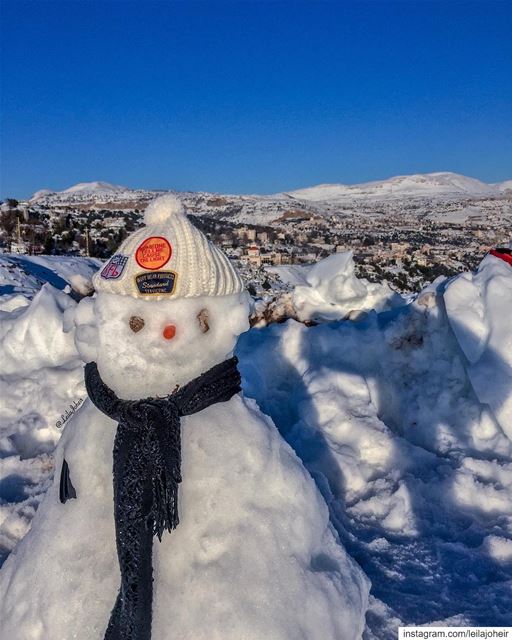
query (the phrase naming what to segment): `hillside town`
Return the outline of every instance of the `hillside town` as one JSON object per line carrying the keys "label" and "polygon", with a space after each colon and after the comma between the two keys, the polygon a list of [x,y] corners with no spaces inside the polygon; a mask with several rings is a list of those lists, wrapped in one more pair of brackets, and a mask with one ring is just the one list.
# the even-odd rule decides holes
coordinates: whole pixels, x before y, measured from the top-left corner
{"label": "hillside town", "polygon": [[[267,271],[267,267],[297,264],[311,264],[333,253],[353,251],[358,276],[375,282],[386,281],[398,292],[416,291],[439,276],[449,276],[463,270],[472,269],[492,247],[508,241],[512,224],[512,191],[508,191],[496,197],[463,197],[455,199],[415,198],[397,198],[390,200],[354,200],[347,204],[314,203],[282,197],[248,197],[185,193],[182,197],[193,222],[234,261],[254,286],[273,286],[277,279]],[[43,193],[29,201],[6,200],[0,205],[0,251],[8,253],[82,255],[107,259],[126,236],[142,224],[143,211],[155,193],[133,191],[128,196],[100,197],[80,193],[66,196]]]}

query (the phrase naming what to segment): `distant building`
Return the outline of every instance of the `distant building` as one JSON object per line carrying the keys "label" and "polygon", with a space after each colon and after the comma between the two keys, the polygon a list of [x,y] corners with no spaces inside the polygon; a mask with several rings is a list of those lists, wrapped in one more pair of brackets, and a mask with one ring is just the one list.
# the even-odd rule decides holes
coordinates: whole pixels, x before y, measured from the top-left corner
{"label": "distant building", "polygon": [[103,222],[103,226],[107,228],[117,229],[124,228],[125,226],[125,222],[123,218],[120,218],[110,217],[108,218],[104,218]]}
{"label": "distant building", "polygon": [[26,242],[22,241],[12,241],[11,243],[11,247],[10,252],[14,254],[28,254],[29,252],[29,246]]}
{"label": "distant building", "polygon": [[393,256],[400,259],[404,256],[410,247],[410,245],[408,242],[404,242],[398,243],[392,242],[391,245],[391,251]]}

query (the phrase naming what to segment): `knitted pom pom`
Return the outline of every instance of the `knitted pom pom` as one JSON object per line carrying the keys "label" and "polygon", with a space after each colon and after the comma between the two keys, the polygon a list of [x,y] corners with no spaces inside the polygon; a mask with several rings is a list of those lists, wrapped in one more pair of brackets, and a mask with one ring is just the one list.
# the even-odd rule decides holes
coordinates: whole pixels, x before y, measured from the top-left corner
{"label": "knitted pom pom", "polygon": [[167,194],[159,197],[152,201],[145,210],[144,219],[145,224],[148,225],[162,224],[168,222],[173,216],[185,213],[184,212],[184,208],[180,200],[175,195]]}

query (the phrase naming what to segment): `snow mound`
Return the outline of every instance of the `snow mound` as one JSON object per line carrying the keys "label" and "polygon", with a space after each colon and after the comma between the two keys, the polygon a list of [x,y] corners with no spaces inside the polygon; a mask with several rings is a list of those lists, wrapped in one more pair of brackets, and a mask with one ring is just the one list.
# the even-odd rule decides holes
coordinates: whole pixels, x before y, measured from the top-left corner
{"label": "snow mound", "polygon": [[102,262],[95,258],[89,258],[70,256],[33,256],[13,254],[0,254],[0,296],[15,294],[20,294],[32,299],[44,283],[48,283],[60,290],[67,290],[72,289],[78,293],[84,293],[87,289],[87,283],[91,278],[93,273],[98,270]]}
{"label": "snow mound", "polygon": [[83,365],[78,356],[67,317],[77,305],[68,293],[72,282],[73,289],[85,291],[85,284],[91,273],[99,267],[100,261],[93,259],[59,256],[27,256],[0,254],[0,398],[0,453],[2,473],[0,479],[0,564],[27,532],[40,502],[52,480],[53,470],[53,452],[60,437],[63,423],[85,396],[83,380]]}
{"label": "snow mound", "polygon": [[384,284],[371,283],[364,279],[358,279],[355,275],[355,266],[352,252],[335,253],[311,266],[289,266],[268,268],[272,272],[277,273],[283,281],[295,285],[292,295],[292,303],[300,320],[327,321],[341,319],[356,312],[387,309],[404,303],[403,298]]}
{"label": "snow mound", "polygon": [[30,304],[30,300],[22,294],[15,293],[10,295],[4,295],[0,297],[0,312],[9,312],[13,311],[18,308],[27,306]]}
{"label": "snow mound", "polygon": [[512,270],[505,262],[488,256],[475,274],[465,274],[448,282],[440,280],[419,295],[413,303],[369,316],[357,323],[346,320],[308,328],[292,320],[249,332],[240,338],[238,350],[246,395],[255,399],[308,468],[328,504],[332,521],[347,551],[357,560],[373,583],[365,637],[378,640],[395,638],[397,625],[430,624],[444,619],[449,626],[461,620],[476,626],[510,624],[512,474],[510,333]]}
{"label": "snow mound", "polygon": [[512,439],[512,325],[510,321],[512,317],[512,268],[504,261],[489,254],[482,262],[475,273],[467,273],[457,277],[449,283],[444,294],[447,315],[453,331],[467,360],[466,365],[470,381],[479,400],[488,405],[504,432]]}
{"label": "snow mound", "polygon": [[63,312],[75,304],[69,296],[54,289],[49,285],[44,285],[34,298],[30,305],[16,308],[8,316],[3,318],[0,327],[0,359],[2,363],[1,375],[23,375],[42,368],[63,366],[76,356],[76,350],[72,334],[63,332]]}
{"label": "snow mound", "polygon": [[63,415],[70,414],[85,395],[82,366],[75,348],[72,334],[65,332],[65,316],[77,305],[70,297],[47,284],[37,294],[32,301],[19,294],[1,297],[0,324],[0,454],[2,461],[0,511],[0,564],[30,528],[31,521],[45,492],[51,483],[53,471],[53,451],[60,437]]}

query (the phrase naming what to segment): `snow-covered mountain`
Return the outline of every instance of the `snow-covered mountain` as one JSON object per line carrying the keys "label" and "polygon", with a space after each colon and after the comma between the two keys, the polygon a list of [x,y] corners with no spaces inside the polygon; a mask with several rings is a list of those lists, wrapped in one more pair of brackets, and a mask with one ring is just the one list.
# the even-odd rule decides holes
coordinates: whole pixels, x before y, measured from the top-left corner
{"label": "snow-covered mountain", "polygon": [[499,183],[498,182],[495,186],[499,189],[500,192],[504,192],[508,191],[512,192],[512,180],[506,180],[506,181]]}
{"label": "snow-covered mountain", "polygon": [[29,203],[34,203],[44,198],[50,197],[51,196],[55,194],[57,192],[47,189],[43,189],[36,191],[29,199]]}
{"label": "snow-covered mountain", "polygon": [[107,182],[95,181],[91,182],[78,183],[64,190],[58,192],[46,189],[39,190],[33,194],[29,200],[30,203],[34,203],[46,198],[56,197],[54,198],[65,199],[69,196],[71,199],[75,196],[84,196],[88,197],[103,196],[107,196],[116,194],[120,195],[133,190],[119,185],[115,185]]}
{"label": "snow-covered mountain", "polygon": [[63,191],[62,193],[99,193],[103,194],[108,193],[114,193],[127,190],[127,188],[119,185],[115,185],[105,182],[95,181],[97,182],[79,183]]}
{"label": "snow-covered mountain", "polygon": [[366,215],[380,214],[383,206],[388,209],[411,209],[412,216],[433,215],[444,217],[445,211],[431,211],[433,202],[440,208],[456,203],[463,211],[468,203],[494,199],[509,200],[512,193],[512,180],[496,184],[487,184],[479,180],[454,173],[446,172],[395,177],[384,180],[355,185],[327,184],[271,195],[253,195],[219,194],[204,192],[178,192],[171,190],[134,189],[103,182],[81,183],[59,192],[44,190],[36,192],[29,201],[31,206],[95,208],[100,209],[143,210],[154,197],[169,191],[178,194],[191,214],[205,215],[235,222],[268,225],[292,219],[338,214],[342,208]]}
{"label": "snow-covered mountain", "polygon": [[[223,195],[219,197],[229,199],[273,201],[290,199],[317,202],[331,202],[350,199],[382,199],[407,197],[459,197],[463,196],[478,197],[498,196],[508,190],[512,190],[512,179],[499,183],[489,184],[474,178],[451,172],[437,172],[433,173],[398,176],[383,180],[351,185],[341,184],[322,184],[268,196],[262,195]],[[110,196],[120,199],[137,196],[143,198],[163,191],[158,190],[134,189],[99,181],[98,182],[80,183],[58,192],[44,189],[36,192],[30,199],[30,203],[45,198],[73,201],[75,196],[90,196],[93,200],[100,196]],[[205,196],[215,196],[204,192]]]}
{"label": "snow-covered mountain", "polygon": [[438,172],[434,173],[409,175],[393,177],[385,180],[352,185],[336,184],[324,184],[312,187],[286,192],[290,197],[302,200],[321,202],[327,201],[332,203],[356,199],[383,199],[407,197],[459,197],[463,196],[482,197],[498,195],[508,188],[512,188],[512,181],[495,184],[488,184],[473,178],[450,172]]}

